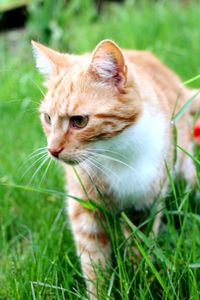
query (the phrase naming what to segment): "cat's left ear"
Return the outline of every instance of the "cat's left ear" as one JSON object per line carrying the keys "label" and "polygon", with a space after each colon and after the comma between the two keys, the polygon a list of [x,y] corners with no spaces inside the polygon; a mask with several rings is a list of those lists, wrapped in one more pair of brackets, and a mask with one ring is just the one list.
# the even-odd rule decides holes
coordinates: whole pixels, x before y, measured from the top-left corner
{"label": "cat's left ear", "polygon": [[125,63],[125,60],[123,54],[121,50],[113,41],[109,40],[104,40],[98,44],[93,53],[90,67],[90,71],[95,75],[95,77],[104,82],[107,83],[115,85],[117,87],[122,87],[126,80],[127,67]]}
{"label": "cat's left ear", "polygon": [[54,73],[55,73],[58,67],[64,65],[65,60],[64,58],[64,54],[62,54],[43,45],[37,42],[33,41],[32,42],[33,54],[34,54],[36,61],[36,65],[40,72],[40,73],[46,77],[48,77]]}

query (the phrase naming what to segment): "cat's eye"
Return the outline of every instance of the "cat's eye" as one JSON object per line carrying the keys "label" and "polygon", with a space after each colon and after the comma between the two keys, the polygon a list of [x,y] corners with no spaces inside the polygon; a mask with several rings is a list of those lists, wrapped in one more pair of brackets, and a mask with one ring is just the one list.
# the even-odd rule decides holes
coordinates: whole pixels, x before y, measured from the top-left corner
{"label": "cat's eye", "polygon": [[44,119],[46,123],[50,125],[51,123],[51,117],[46,113],[44,113]]}
{"label": "cat's eye", "polygon": [[75,116],[72,116],[70,119],[70,124],[73,128],[80,129],[84,128],[88,123],[88,119],[89,120],[88,116],[84,116],[79,115]]}

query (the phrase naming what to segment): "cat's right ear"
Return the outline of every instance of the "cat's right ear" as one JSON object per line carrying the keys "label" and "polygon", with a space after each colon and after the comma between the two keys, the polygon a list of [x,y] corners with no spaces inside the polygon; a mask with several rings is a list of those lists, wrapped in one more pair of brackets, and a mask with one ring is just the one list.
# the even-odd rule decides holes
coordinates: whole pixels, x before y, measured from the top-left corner
{"label": "cat's right ear", "polygon": [[33,53],[36,60],[36,66],[39,70],[41,74],[45,76],[46,78],[56,72],[57,68],[58,67],[62,64],[63,56],[64,55],[47,47],[37,42],[33,41],[32,42]]}
{"label": "cat's right ear", "polygon": [[124,56],[120,48],[111,40],[102,40],[96,47],[92,55],[92,57],[89,71],[94,75],[96,79],[108,84],[116,86],[117,88],[121,88],[125,84],[127,77],[127,67],[125,61]]}

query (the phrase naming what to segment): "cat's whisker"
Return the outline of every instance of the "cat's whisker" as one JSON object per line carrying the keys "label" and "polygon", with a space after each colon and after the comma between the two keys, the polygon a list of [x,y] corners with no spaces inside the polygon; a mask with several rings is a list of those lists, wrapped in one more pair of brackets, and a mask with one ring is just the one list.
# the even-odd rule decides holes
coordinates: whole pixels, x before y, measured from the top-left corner
{"label": "cat's whisker", "polygon": [[[90,166],[92,165],[90,165],[85,162],[83,162],[85,166],[85,167],[88,171],[89,176],[90,174],[90,179],[92,184],[97,191],[99,194],[99,192],[104,190],[104,186],[103,185],[100,181],[99,183],[98,180],[97,175],[94,171],[94,169]],[[103,193],[102,191],[101,194]],[[98,184],[96,183],[98,182]]]}
{"label": "cat's whisker", "polygon": [[37,164],[37,163],[43,159],[44,159],[47,154],[47,153],[44,154],[40,157],[35,160],[27,169],[23,174],[21,177],[21,181],[25,176],[30,170],[30,168],[31,170],[33,166]]}
{"label": "cat's whisker", "polygon": [[25,158],[23,163],[22,164],[19,169],[20,170],[31,160],[37,157],[38,156],[43,155],[41,154],[47,153],[47,150],[45,149],[37,149],[31,153]]}
{"label": "cat's whisker", "polygon": [[37,152],[33,153],[29,155],[25,158],[25,163],[42,154],[47,153],[46,149],[42,150],[41,150]]}
{"label": "cat's whisker", "polygon": [[[109,175],[97,165],[89,159],[87,158],[85,158],[85,164],[88,166],[93,166],[91,167],[95,168],[99,170],[105,175],[109,177]],[[95,177],[96,178],[97,178],[96,174]],[[98,181],[98,185],[99,187],[99,183]],[[93,168],[89,169],[92,170],[92,169]],[[93,174],[94,176],[94,171]]]}
{"label": "cat's whisker", "polygon": [[43,151],[47,151],[47,147],[40,147],[42,148],[38,148],[33,151],[29,154],[28,154],[26,158],[28,158],[35,154],[36,153],[42,152]]}
{"label": "cat's whisker", "polygon": [[[98,163],[101,164],[98,159],[100,155],[101,156],[104,157],[104,158],[113,160],[121,163],[126,165],[127,167],[131,168],[131,167],[122,161],[117,159],[118,158],[114,158],[110,156],[99,153],[95,153],[91,151],[85,150],[86,153],[94,158],[97,158]],[[113,173],[113,175],[117,176],[114,172],[109,169],[109,171]],[[102,164],[102,167],[106,168],[104,167],[108,167]]]}
{"label": "cat's whisker", "polygon": [[[112,176],[102,169],[103,166],[105,170],[105,166],[101,165],[96,165],[96,162],[90,160],[90,158],[85,158],[87,166],[91,167],[90,166],[91,163],[92,167],[90,169],[93,173],[95,178],[94,179],[94,180],[97,179],[97,184],[96,184],[93,182],[92,182],[94,186],[98,193],[100,193],[102,197],[101,189],[103,191],[105,187],[100,183],[102,182],[98,180],[97,175],[93,170],[93,168],[95,168],[99,170],[101,172],[107,177],[111,179],[113,182],[114,186],[115,185],[117,184],[119,179],[117,177],[117,180],[115,181],[112,180],[113,179]],[[111,174],[113,175],[118,176],[115,174]],[[108,168],[107,171],[110,171]]]}
{"label": "cat's whisker", "polygon": [[[82,161],[80,165],[79,164],[80,168],[81,168],[85,171],[90,179],[90,180],[92,184],[92,185],[89,191],[88,190],[88,194],[94,186],[95,189],[97,189],[97,187],[94,181],[97,177],[97,176],[92,168],[89,167],[91,166],[84,161]],[[102,186],[98,186],[101,188],[102,188]]]}
{"label": "cat's whisker", "polygon": [[39,90],[43,97],[45,97],[45,95],[44,91],[42,91],[41,87],[31,78],[29,78],[38,90]]}
{"label": "cat's whisker", "polygon": [[[83,151],[89,155],[95,156],[96,157],[101,156],[107,158],[118,160],[118,162],[120,161],[122,163],[126,163],[122,161],[124,160],[121,160],[121,159],[126,159],[126,157],[119,154],[118,155],[119,158],[122,158],[120,159],[117,158],[118,157],[113,157],[109,155],[104,154],[100,152],[99,151],[99,150],[95,152],[96,151],[90,150],[85,150]],[[112,152],[111,153],[114,153],[116,156],[117,152],[113,151],[115,152]],[[102,148],[102,152],[104,151]],[[109,152],[110,153],[110,150]]]}
{"label": "cat's whisker", "polygon": [[29,184],[31,184],[33,180],[44,164],[48,161],[49,157],[48,155],[45,159],[44,157],[44,159],[40,164],[32,176],[29,182]]}
{"label": "cat's whisker", "polygon": [[82,167],[83,164],[84,166],[86,171],[90,178],[90,175],[92,177],[96,177],[94,170],[91,168],[90,167],[86,162],[87,161],[83,161],[80,163],[80,167]]}
{"label": "cat's whisker", "polygon": [[[102,164],[101,163],[100,161],[95,158],[98,158],[98,154],[96,153],[92,153],[91,151],[87,151],[87,149],[84,154],[82,152],[81,155],[82,157],[88,161],[88,160],[92,160],[94,162],[92,163],[97,163],[99,167],[100,166],[102,168],[103,168],[109,172],[115,177],[116,177],[117,180],[119,180],[119,177],[116,175],[118,174],[116,174],[106,166]],[[89,157],[88,155],[89,153]],[[108,174],[107,175],[108,177]]]}
{"label": "cat's whisker", "polygon": [[[105,173],[103,174],[107,176],[105,177],[110,177],[112,179],[111,175],[115,176],[117,179],[118,181],[118,178],[116,174],[108,168],[103,165],[93,157],[93,159],[90,155],[90,157],[85,158],[87,162],[90,162],[92,164],[103,173]],[[109,171],[111,174],[106,173],[106,171]]]}
{"label": "cat's whisker", "polygon": [[[114,158],[110,156],[100,153],[96,153],[96,158],[98,156],[100,156],[106,159],[117,162],[124,165],[125,166],[129,168],[132,172],[136,173],[136,170],[134,168],[123,161],[116,158]],[[95,155],[95,153],[93,153],[91,152],[92,155]]]}
{"label": "cat's whisker", "polygon": [[83,170],[83,171],[87,173],[87,174],[90,179],[91,184],[89,190],[87,190],[87,194],[90,195],[91,191],[94,189],[96,189],[96,187],[94,183],[93,179],[91,175],[87,170],[86,164],[83,165],[79,167]]}
{"label": "cat's whisker", "polygon": [[95,152],[96,150],[97,153],[101,152],[99,153],[103,152],[104,153],[105,152],[117,155],[120,159],[120,157],[126,159],[126,157],[120,153],[119,152],[107,149],[103,149],[93,148],[94,149],[90,148],[86,150],[88,151]]}
{"label": "cat's whisker", "polygon": [[36,149],[32,151],[29,155],[33,155],[32,154],[41,150],[47,150],[47,149],[46,145],[45,147],[41,147]]}
{"label": "cat's whisker", "polygon": [[29,112],[33,113],[36,112],[37,114],[38,110],[37,108],[30,108],[22,111],[28,113]]}
{"label": "cat's whisker", "polygon": [[116,175],[118,174],[116,174],[109,168],[105,165],[101,163],[101,162],[94,158],[96,157],[93,156],[89,158],[91,159],[97,163],[98,163],[99,166],[103,168],[105,169],[103,170],[108,170],[106,171],[110,172],[110,174],[116,178],[118,180],[119,180],[118,176]]}
{"label": "cat's whisker", "polygon": [[45,158],[46,153],[37,153],[39,154],[32,156],[34,157],[31,157],[23,162],[21,166],[19,168],[18,172],[21,173],[24,169],[25,167],[25,171],[22,176],[21,179],[23,179],[23,178],[34,165],[38,163],[44,156]]}
{"label": "cat's whisker", "polygon": [[[7,103],[6,104],[19,102],[22,103],[23,101],[23,99],[14,99],[16,100],[12,100],[3,102],[3,103]],[[41,104],[39,102],[32,100],[29,101],[32,103],[34,103],[38,105]]]}
{"label": "cat's whisker", "polygon": [[39,187],[41,186],[45,179],[48,171],[53,160],[50,156],[49,159],[50,159],[45,170],[45,172],[44,172],[40,182]]}

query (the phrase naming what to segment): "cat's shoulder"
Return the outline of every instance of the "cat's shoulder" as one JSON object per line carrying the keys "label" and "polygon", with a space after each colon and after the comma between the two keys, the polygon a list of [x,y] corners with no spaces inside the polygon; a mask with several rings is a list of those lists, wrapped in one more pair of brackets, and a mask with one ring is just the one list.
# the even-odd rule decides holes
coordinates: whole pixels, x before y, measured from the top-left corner
{"label": "cat's shoulder", "polygon": [[151,70],[155,71],[168,72],[168,75],[171,76],[175,74],[155,55],[151,52],[146,50],[137,50],[123,49],[123,51],[124,55],[129,62],[140,68],[145,68],[147,71],[151,69]]}
{"label": "cat's shoulder", "polygon": [[134,62],[134,63],[138,61],[139,60],[146,60],[159,61],[157,57],[151,52],[147,50],[136,50],[128,49],[124,48],[126,49],[122,49],[124,54],[128,60]]}

